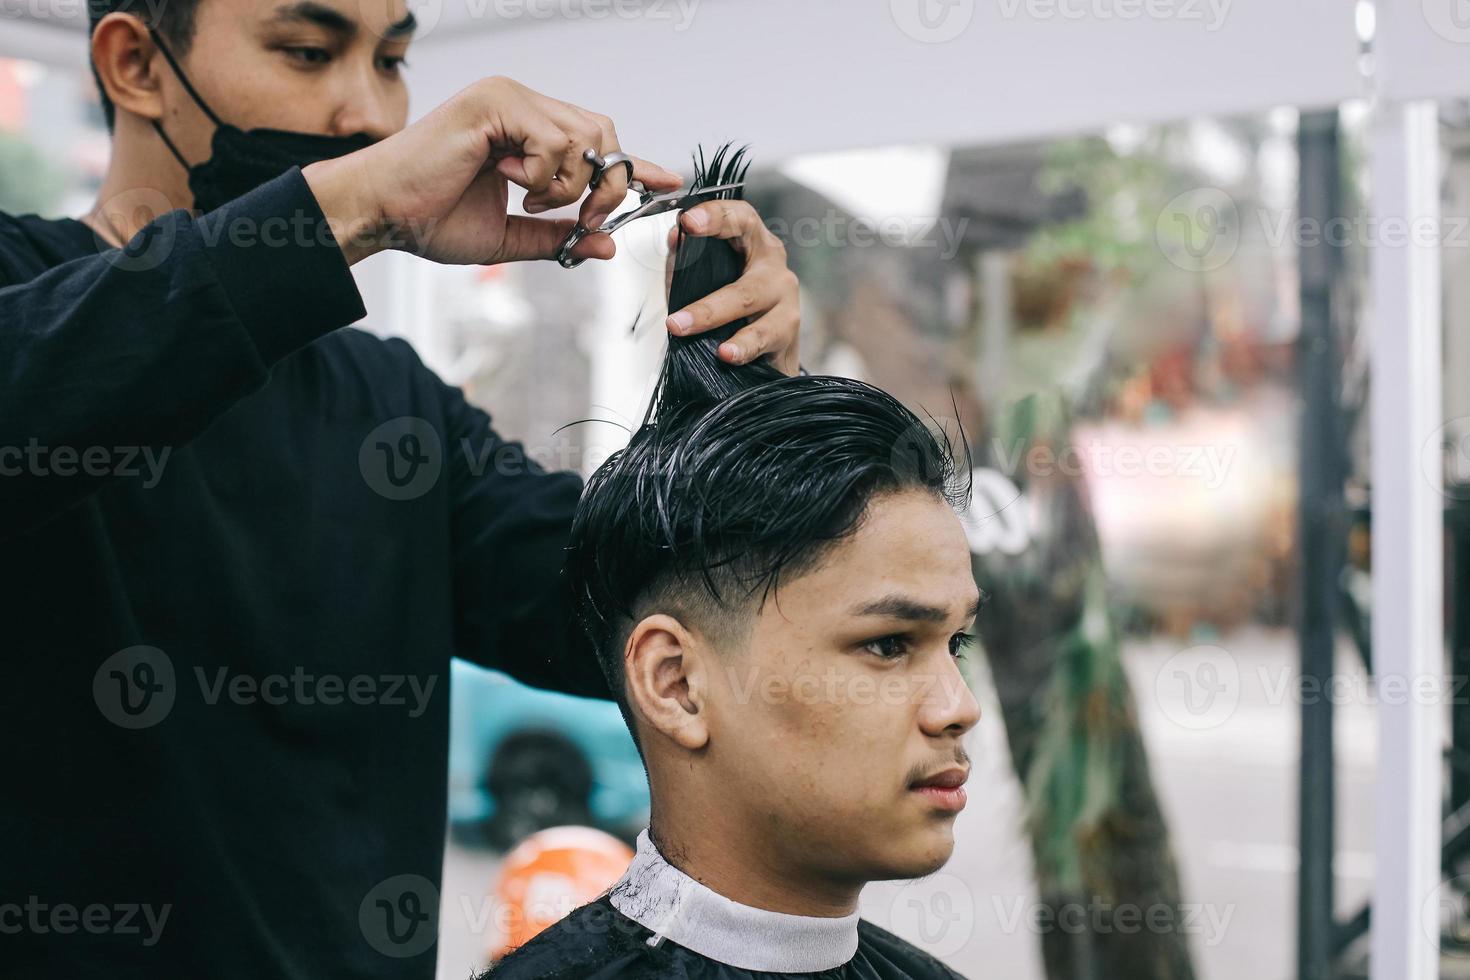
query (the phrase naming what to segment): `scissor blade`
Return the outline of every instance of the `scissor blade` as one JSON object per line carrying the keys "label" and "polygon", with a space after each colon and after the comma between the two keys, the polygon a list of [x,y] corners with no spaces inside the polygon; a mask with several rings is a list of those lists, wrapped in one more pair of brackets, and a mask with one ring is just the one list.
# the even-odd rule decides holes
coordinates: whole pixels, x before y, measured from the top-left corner
{"label": "scissor blade", "polygon": [[654,196],[629,214],[629,218],[646,216],[665,213],[670,210],[686,208],[696,203],[703,197],[744,186],[744,181],[693,190],[677,190]]}
{"label": "scissor blade", "polygon": [[680,199],[680,207],[687,206],[684,202],[689,202],[708,195],[744,187],[745,181],[741,181],[702,188],[685,192],[677,192],[683,195]]}
{"label": "scissor blade", "polygon": [[610,234],[635,219],[666,213],[670,211],[686,209],[698,203],[708,195],[734,189],[744,186],[744,181],[698,189],[694,191],[677,190],[654,196],[635,208],[615,216],[598,230]]}

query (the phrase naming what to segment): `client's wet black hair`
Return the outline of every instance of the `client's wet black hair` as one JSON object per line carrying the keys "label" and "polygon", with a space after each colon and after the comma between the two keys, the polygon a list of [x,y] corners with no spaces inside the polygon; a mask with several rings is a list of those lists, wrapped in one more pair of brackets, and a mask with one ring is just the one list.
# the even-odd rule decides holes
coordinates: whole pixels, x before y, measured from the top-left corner
{"label": "client's wet black hair", "polygon": [[[633,731],[624,693],[623,648],[633,623],[654,612],[666,612],[717,643],[726,638],[781,580],[811,569],[834,542],[854,532],[874,496],[910,489],[926,490],[958,508],[968,501],[968,446],[963,467],[957,468],[953,447],[893,397],[866,383],[834,377],[785,375],[766,362],[731,367],[719,360],[716,350],[743,322],[699,335],[671,339],[649,413],[624,450],[613,455],[589,480],[573,522],[567,568],[578,617],[595,645],[602,669]],[[669,309],[680,308],[739,278],[744,260],[728,241],[680,236],[676,246]],[[745,171],[744,153],[725,146],[706,163],[696,159],[695,188],[730,182]]]}

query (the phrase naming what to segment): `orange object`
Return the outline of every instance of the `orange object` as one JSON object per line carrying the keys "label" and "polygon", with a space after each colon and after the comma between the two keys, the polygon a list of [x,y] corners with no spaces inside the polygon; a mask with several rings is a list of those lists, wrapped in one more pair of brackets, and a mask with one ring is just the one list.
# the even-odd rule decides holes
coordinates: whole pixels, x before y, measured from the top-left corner
{"label": "orange object", "polygon": [[591,827],[569,826],[545,829],[528,837],[505,856],[493,895],[498,938],[489,952],[493,962],[508,954],[578,907],[598,898],[620,879],[634,858],[634,851],[617,838]]}

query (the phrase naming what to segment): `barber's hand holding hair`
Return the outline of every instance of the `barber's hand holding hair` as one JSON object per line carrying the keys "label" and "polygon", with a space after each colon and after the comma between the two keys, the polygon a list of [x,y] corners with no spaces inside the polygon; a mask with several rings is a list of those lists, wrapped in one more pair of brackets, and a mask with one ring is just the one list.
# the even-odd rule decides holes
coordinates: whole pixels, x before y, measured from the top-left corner
{"label": "barber's hand holding hair", "polygon": [[[788,266],[785,245],[767,227],[749,202],[742,200],[715,200],[693,207],[680,215],[679,225],[687,235],[725,238],[746,258],[741,278],[681,310],[671,312],[667,325],[670,332],[681,336],[700,333],[748,316],[751,321],[719,347],[719,356],[728,364],[744,364],[768,354],[776,367],[790,376],[799,370],[800,295],[798,278]],[[671,249],[680,229],[673,228],[669,237]]]}

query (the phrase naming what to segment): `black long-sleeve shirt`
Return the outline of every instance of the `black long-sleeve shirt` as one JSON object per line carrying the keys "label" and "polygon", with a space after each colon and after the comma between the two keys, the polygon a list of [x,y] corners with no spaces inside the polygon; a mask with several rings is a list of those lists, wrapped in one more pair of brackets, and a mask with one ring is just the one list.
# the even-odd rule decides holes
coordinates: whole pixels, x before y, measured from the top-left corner
{"label": "black long-sleeve shirt", "polygon": [[544,472],[492,431],[489,418],[422,365],[408,344],[345,328],[365,314],[352,276],[299,169],[198,220],[179,210],[157,218],[124,251],[102,248],[85,224],[0,215],[0,738],[0,977],[186,978],[433,977],[433,895],[439,881],[445,813],[449,658],[458,654],[540,686],[606,697],[602,676],[572,621],[560,577],[562,551],[582,482],[573,474]]}

